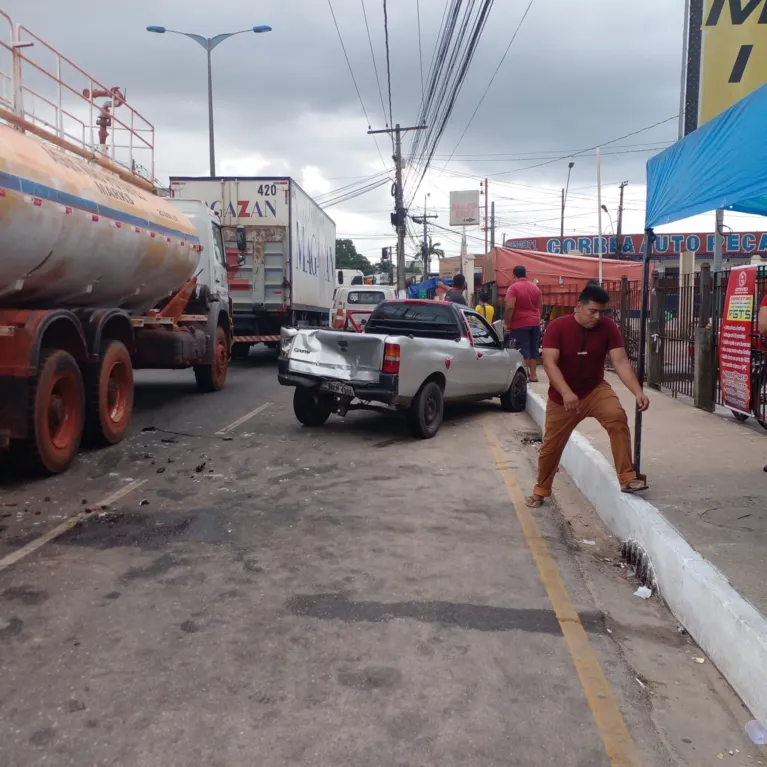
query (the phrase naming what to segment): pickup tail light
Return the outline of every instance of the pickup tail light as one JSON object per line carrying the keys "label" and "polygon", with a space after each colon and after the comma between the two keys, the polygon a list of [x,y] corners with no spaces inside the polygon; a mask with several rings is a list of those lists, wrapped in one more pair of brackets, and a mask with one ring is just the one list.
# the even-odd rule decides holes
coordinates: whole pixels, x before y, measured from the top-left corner
{"label": "pickup tail light", "polygon": [[384,358],[382,370],[383,373],[392,374],[398,374],[400,367],[400,346],[397,344],[386,343],[384,350]]}

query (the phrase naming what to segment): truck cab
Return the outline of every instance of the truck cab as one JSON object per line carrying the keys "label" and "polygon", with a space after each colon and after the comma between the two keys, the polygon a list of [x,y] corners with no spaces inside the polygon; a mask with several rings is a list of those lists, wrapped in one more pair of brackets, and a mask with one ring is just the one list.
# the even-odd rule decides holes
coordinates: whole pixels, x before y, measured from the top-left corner
{"label": "truck cab", "polygon": [[197,292],[207,290],[212,298],[218,299],[224,306],[229,304],[229,293],[226,256],[221,225],[218,217],[201,201],[193,200],[173,199],[172,202],[197,229],[201,247],[198,275]]}

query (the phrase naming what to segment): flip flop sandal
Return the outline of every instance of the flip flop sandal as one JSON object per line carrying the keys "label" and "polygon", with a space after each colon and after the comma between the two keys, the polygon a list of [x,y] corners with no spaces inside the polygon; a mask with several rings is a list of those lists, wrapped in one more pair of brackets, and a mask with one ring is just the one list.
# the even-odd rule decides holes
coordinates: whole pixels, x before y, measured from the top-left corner
{"label": "flip flop sandal", "polygon": [[544,497],[533,495],[534,496],[529,496],[524,499],[526,505],[530,508],[539,508],[543,506],[545,499]]}
{"label": "flip flop sandal", "polygon": [[[621,492],[628,494],[632,494],[644,491],[648,489],[647,479],[645,475],[640,474],[634,479],[630,480],[624,484],[621,485]],[[631,487],[632,483],[642,483],[638,486]]]}

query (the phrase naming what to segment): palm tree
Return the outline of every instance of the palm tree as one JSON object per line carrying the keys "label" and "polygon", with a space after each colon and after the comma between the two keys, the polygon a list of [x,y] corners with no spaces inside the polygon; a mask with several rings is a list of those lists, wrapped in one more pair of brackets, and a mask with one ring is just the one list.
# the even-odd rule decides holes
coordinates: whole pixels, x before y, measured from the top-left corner
{"label": "palm tree", "polygon": [[424,274],[427,275],[430,273],[430,265],[432,256],[436,256],[438,260],[440,260],[445,257],[445,253],[443,249],[441,249],[441,243],[438,242],[434,243],[429,237],[429,245],[424,254]]}

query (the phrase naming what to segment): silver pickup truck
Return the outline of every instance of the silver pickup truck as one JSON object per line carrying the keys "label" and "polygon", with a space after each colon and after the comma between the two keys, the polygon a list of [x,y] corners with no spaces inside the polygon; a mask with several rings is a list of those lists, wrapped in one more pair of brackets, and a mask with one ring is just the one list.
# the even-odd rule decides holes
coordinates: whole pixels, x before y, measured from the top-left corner
{"label": "silver pickup truck", "polygon": [[370,316],[364,333],[341,332],[325,329],[282,328],[278,375],[280,384],[295,387],[293,405],[296,418],[305,426],[321,426],[333,412],[343,416],[351,409],[405,411],[414,437],[432,438],[442,424],[444,403],[484,400],[500,396],[501,409],[508,411],[523,411],[526,405],[527,375],[522,356],[518,350],[504,349],[501,339],[483,317],[466,306],[438,301],[394,299],[379,304]]}

